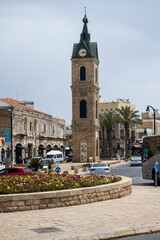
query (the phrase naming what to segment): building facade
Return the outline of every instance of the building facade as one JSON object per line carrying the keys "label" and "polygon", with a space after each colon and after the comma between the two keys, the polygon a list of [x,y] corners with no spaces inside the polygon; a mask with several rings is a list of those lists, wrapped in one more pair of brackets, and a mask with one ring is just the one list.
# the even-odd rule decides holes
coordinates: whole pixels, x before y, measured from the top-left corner
{"label": "building facade", "polygon": [[[13,150],[11,155],[14,163],[19,163],[22,158],[26,160],[36,156],[44,156],[45,158],[46,153],[52,149],[60,149],[64,152],[65,144],[65,121],[51,116],[34,109],[34,102],[22,102],[10,98],[0,99],[0,137],[4,140],[3,145],[0,150],[1,152],[1,156],[4,157],[4,151],[7,158],[8,147]],[[7,141],[5,135],[7,132],[10,133],[10,142],[5,142]],[[12,146],[10,145],[12,141]]]}
{"label": "building facade", "polygon": [[[136,131],[136,138],[138,139],[142,139],[144,135],[154,135],[154,116],[153,112],[143,112],[142,114],[141,112],[142,125],[138,125]],[[155,134],[158,135],[160,134],[160,115],[157,111],[155,114]]]}
{"label": "building facade", "polygon": [[[112,133],[113,153],[113,157],[115,157],[117,152],[121,155],[119,156],[124,156],[125,146],[125,130],[123,125],[119,123],[116,123],[113,127]],[[99,114],[103,114],[108,111],[111,111],[116,112],[116,109],[121,109],[122,105],[123,107],[127,106],[134,110],[135,110],[135,105],[131,104],[129,100],[130,99],[117,99],[117,101],[107,102],[101,100],[101,101],[99,104]],[[100,154],[102,158],[104,158],[108,157],[108,152],[107,136],[107,132],[105,128],[102,132],[102,128],[101,127],[100,136]],[[135,139],[135,132],[136,126],[130,126],[128,134],[129,134],[129,139]]]}
{"label": "building facade", "polygon": [[72,93],[72,136],[73,158],[73,162],[85,162],[89,161],[89,158],[92,157],[94,162],[99,159],[99,118],[98,114],[99,98],[99,90],[98,67],[99,63],[98,56],[97,43],[90,42],[90,35],[88,31],[87,25],[88,21],[86,14],[83,19],[84,24],[79,43],[74,44],[73,48],[72,59],[72,83],[71,87]]}

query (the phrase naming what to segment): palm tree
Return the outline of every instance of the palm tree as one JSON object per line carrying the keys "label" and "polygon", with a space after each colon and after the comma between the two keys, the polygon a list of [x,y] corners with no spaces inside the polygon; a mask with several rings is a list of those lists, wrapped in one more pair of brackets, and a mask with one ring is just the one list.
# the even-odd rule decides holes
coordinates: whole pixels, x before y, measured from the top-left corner
{"label": "palm tree", "polygon": [[112,144],[112,129],[114,124],[116,123],[117,119],[117,114],[113,113],[115,112],[109,111],[107,112],[103,113],[105,114],[100,114],[99,117],[100,121],[100,125],[102,128],[102,129],[106,128],[107,132],[107,137],[109,152],[109,158],[112,158],[113,147]]}
{"label": "palm tree", "polygon": [[121,109],[116,109],[118,113],[118,115],[117,122],[118,122],[124,125],[125,133],[125,156],[127,159],[127,146],[128,136],[127,131],[128,131],[130,126],[133,124],[142,124],[142,120],[140,118],[139,120],[139,115],[137,113],[140,111],[136,111],[127,106],[123,107],[122,105]]}

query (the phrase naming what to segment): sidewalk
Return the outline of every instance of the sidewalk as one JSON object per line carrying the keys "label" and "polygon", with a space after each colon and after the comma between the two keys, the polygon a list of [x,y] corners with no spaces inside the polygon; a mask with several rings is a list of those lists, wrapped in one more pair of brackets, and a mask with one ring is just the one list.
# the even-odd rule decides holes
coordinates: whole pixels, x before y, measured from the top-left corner
{"label": "sidewalk", "polygon": [[65,239],[75,240],[90,239],[112,239],[108,236],[117,236],[121,234],[126,235],[127,233],[131,234],[135,234],[135,232],[148,232],[154,229],[160,230],[160,207],[159,203],[160,195],[160,187],[156,188],[153,186],[134,186],[132,194],[123,198],[76,206],[60,208],[31,211],[8,213],[1,213],[0,216],[1,225],[0,232],[0,240],[27,240],[32,239],[36,240],[38,239],[42,240]]}

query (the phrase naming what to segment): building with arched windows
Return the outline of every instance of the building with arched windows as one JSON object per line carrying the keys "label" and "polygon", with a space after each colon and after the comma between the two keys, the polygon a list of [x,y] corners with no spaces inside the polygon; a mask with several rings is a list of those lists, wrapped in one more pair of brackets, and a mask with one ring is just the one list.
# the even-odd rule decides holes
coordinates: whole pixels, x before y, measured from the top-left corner
{"label": "building with arched windows", "polygon": [[[34,102],[23,102],[19,101],[9,98],[5,98],[0,100],[0,138],[4,140],[3,144],[0,144],[0,158],[8,158],[10,154],[11,144],[11,136],[12,138],[12,155],[13,163],[20,163],[22,159],[29,159],[33,157],[40,156],[46,156],[46,153],[52,149],[59,149],[64,151],[65,147],[65,120],[57,118],[34,109]],[[5,134],[6,132],[10,133],[10,142],[5,142]]]}
{"label": "building with arched windows", "polygon": [[73,158],[73,162],[88,162],[91,156],[94,162],[99,159],[99,123],[98,114],[99,92],[98,67],[99,63],[98,56],[97,42],[90,42],[90,35],[88,31],[87,25],[88,21],[86,14],[83,19],[83,29],[81,34],[79,43],[75,43],[73,47],[72,60],[72,83],[71,87],[72,93],[72,136]]}

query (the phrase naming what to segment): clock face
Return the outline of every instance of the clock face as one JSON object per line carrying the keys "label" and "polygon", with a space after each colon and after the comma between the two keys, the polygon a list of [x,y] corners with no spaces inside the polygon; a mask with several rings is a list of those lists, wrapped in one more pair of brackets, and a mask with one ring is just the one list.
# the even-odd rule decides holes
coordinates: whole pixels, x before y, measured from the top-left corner
{"label": "clock face", "polygon": [[86,56],[87,52],[86,49],[80,49],[79,51],[79,55],[82,57]]}

